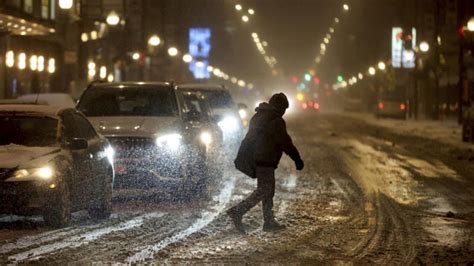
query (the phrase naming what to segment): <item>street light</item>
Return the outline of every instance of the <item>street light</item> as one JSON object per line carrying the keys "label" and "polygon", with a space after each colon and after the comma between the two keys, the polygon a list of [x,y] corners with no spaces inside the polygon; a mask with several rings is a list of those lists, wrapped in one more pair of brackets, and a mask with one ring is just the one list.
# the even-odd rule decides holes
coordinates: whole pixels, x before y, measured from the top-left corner
{"label": "street light", "polygon": [[168,52],[169,56],[173,57],[177,56],[179,51],[178,50],[176,47],[170,47],[168,50]]}
{"label": "street light", "polygon": [[254,9],[249,9],[248,12],[250,15],[254,15],[255,13]]}
{"label": "street light", "polygon": [[111,26],[115,26],[119,24],[120,20],[120,18],[118,14],[113,10],[108,14],[108,15],[106,19],[107,24]]}
{"label": "street light", "polygon": [[383,71],[384,70],[386,69],[386,66],[384,62],[380,61],[378,64],[378,68]]}
{"label": "street light", "polygon": [[182,58],[185,63],[189,63],[192,62],[193,58],[190,54],[186,54],[182,56],[184,57]]}
{"label": "street light", "polygon": [[467,27],[468,31],[473,32],[474,32],[474,16],[473,18],[472,16],[468,22]]}
{"label": "street light", "polygon": [[430,48],[429,44],[425,41],[424,41],[420,43],[419,47],[420,51],[424,53],[428,52]]}
{"label": "street light", "polygon": [[136,61],[140,59],[140,57],[141,57],[139,52],[134,52],[132,55],[132,59]]}
{"label": "street light", "polygon": [[242,21],[246,23],[249,21],[249,17],[245,15],[243,16],[242,17]]}
{"label": "street light", "polygon": [[344,3],[343,8],[345,11],[349,11],[349,5],[348,4],[345,4]]}
{"label": "street light", "polygon": [[242,9],[242,5],[238,4],[237,5],[236,3],[235,8],[237,11],[241,11]]}
{"label": "street light", "polygon": [[373,76],[374,74],[375,76],[376,71],[377,70],[373,67],[371,67],[368,69],[368,73]]}
{"label": "street light", "polygon": [[67,10],[72,8],[73,4],[73,0],[59,0],[59,7],[64,10]]}
{"label": "street light", "polygon": [[161,40],[157,35],[153,35],[149,38],[148,43],[149,45],[154,46],[155,46],[155,47],[160,45],[161,41]]}

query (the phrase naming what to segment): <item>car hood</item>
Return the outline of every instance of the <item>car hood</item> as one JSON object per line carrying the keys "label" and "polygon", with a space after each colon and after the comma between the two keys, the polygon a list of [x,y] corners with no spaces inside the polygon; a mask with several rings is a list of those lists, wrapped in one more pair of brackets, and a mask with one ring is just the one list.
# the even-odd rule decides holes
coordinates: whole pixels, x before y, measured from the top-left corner
{"label": "car hood", "polygon": [[178,117],[90,117],[89,119],[99,133],[107,137],[150,137],[177,130],[179,126],[180,121]]}
{"label": "car hood", "polygon": [[31,168],[40,167],[54,159],[62,150],[58,147],[31,147],[19,145],[11,144],[9,145],[0,146],[0,168]]}

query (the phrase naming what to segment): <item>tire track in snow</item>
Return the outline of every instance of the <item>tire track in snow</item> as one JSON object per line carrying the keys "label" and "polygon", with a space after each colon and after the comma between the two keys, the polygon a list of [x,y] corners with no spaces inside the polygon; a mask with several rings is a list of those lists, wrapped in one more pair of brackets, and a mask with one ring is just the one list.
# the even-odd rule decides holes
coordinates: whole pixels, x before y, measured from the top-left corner
{"label": "tire track in snow", "polygon": [[9,261],[18,262],[26,260],[33,260],[38,259],[44,255],[52,255],[50,254],[66,248],[76,248],[85,245],[111,233],[128,230],[138,227],[143,225],[146,220],[152,218],[157,218],[162,217],[165,213],[151,213],[136,217],[128,221],[120,223],[114,226],[102,228],[95,230],[58,242],[41,246],[36,248],[19,253],[8,257]]}
{"label": "tire track in snow", "polygon": [[230,200],[235,186],[236,178],[232,176],[225,184],[224,188],[220,192],[214,199],[217,203],[208,210],[201,212],[201,218],[197,219],[191,226],[184,230],[174,235],[169,237],[162,240],[156,244],[146,246],[139,251],[134,254],[126,259],[126,263],[136,263],[143,262],[150,259],[153,259],[155,254],[169,245],[177,242],[181,240],[186,238],[194,233],[199,231],[208,225],[217,218],[224,209],[226,205]]}

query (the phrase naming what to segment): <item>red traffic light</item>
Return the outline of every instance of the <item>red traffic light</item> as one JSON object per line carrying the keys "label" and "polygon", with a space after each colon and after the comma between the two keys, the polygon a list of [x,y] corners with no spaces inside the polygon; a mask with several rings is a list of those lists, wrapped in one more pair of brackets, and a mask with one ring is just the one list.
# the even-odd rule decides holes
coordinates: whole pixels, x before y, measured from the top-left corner
{"label": "red traffic light", "polygon": [[293,76],[291,79],[291,80],[293,84],[297,84],[301,81],[300,80],[297,76]]}
{"label": "red traffic light", "polygon": [[316,85],[320,85],[321,81],[318,77],[315,77],[313,80],[314,84]]}

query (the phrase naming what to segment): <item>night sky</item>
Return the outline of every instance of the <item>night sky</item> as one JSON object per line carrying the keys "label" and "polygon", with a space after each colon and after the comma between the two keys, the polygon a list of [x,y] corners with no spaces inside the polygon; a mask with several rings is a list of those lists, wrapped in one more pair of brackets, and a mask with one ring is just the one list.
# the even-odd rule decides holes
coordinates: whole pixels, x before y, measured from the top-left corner
{"label": "night sky", "polygon": [[[261,38],[269,43],[269,53],[277,58],[280,68],[286,77],[294,75],[301,75],[313,66],[314,59],[319,52],[320,45],[330,26],[334,26],[334,17],[338,17],[342,20],[336,27],[336,31],[320,66],[315,69],[324,82],[332,84],[335,80],[337,74],[350,75],[366,70],[369,65],[390,57],[390,47],[391,27],[398,25],[397,18],[400,14],[400,9],[396,6],[405,0],[350,0],[346,1],[334,0],[250,0],[243,1],[233,0],[193,0],[194,5],[201,7],[193,10],[197,17],[212,24],[215,34],[213,41],[214,48],[211,63],[220,66],[227,72],[251,81],[261,80],[262,76],[269,75],[270,71],[256,47],[250,35],[254,31],[258,32]],[[248,25],[242,22],[238,13],[234,8],[235,3],[240,3],[246,8],[254,8],[256,13]],[[342,8],[343,3],[349,4],[351,10],[347,13],[343,13]]]}

